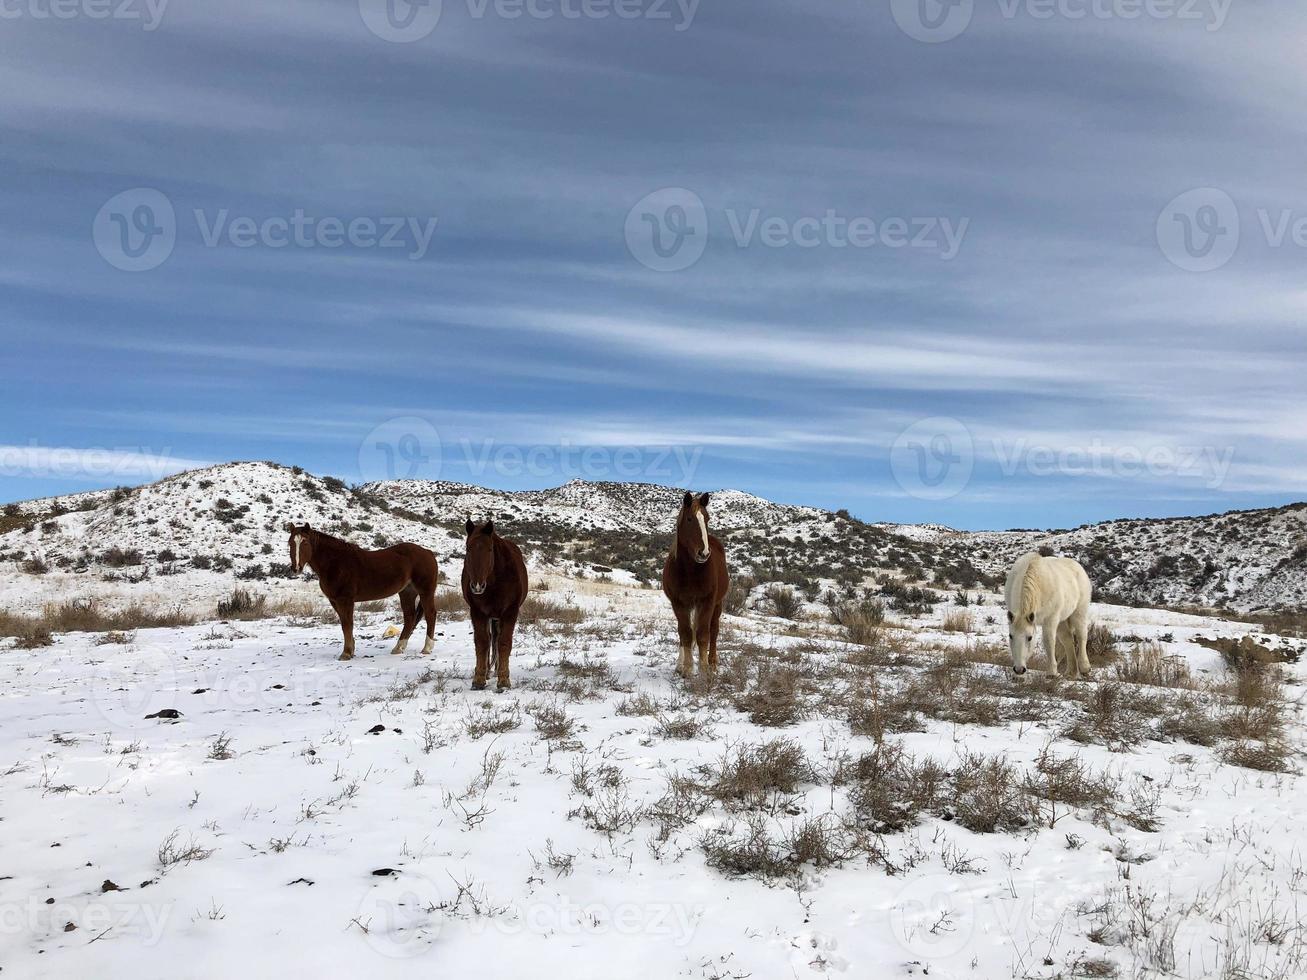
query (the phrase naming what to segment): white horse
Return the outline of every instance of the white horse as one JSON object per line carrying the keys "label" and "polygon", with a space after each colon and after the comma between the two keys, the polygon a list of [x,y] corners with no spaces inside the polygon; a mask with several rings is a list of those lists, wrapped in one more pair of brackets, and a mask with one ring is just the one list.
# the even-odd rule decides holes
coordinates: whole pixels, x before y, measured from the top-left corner
{"label": "white horse", "polygon": [[1064,645],[1068,673],[1073,677],[1089,676],[1090,666],[1087,653],[1088,613],[1091,597],[1091,583],[1083,567],[1073,559],[1028,553],[1018,558],[1007,578],[1006,591],[1011,655],[1015,675],[1024,674],[1036,626],[1042,628],[1049,675],[1058,675],[1057,652]]}

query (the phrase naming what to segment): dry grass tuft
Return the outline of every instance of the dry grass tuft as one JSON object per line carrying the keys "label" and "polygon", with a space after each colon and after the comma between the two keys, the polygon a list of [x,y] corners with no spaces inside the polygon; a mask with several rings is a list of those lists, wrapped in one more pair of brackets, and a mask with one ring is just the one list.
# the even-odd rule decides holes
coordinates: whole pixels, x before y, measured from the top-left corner
{"label": "dry grass tuft", "polygon": [[768,727],[781,727],[789,725],[801,718],[804,712],[801,696],[804,683],[798,668],[768,661],[764,661],[758,664],[752,684],[731,699],[737,709],[748,714],[753,724]]}
{"label": "dry grass tuft", "polygon": [[814,781],[817,774],[799,744],[786,739],[778,739],[728,750],[715,765],[704,769],[707,780],[704,791],[730,811],[763,810],[774,812],[799,790],[800,785]]}
{"label": "dry grass tuft", "polygon": [[576,626],[586,621],[586,611],[572,602],[563,602],[535,595],[529,595],[523,603],[519,615],[519,623],[538,625],[544,623],[550,623],[565,626]]}
{"label": "dry grass tuft", "polygon": [[1169,688],[1192,689],[1195,683],[1186,661],[1181,657],[1167,655],[1159,643],[1137,643],[1112,665],[1113,674],[1117,680],[1132,684]]}
{"label": "dry grass tuft", "polygon": [[945,613],[940,627],[943,631],[969,634],[974,632],[975,628],[973,619],[970,611],[966,609],[954,609]]}
{"label": "dry grass tuft", "polygon": [[182,612],[179,607],[163,609],[151,609],[140,603],[135,603],[110,611],[93,599],[75,599],[57,603],[47,604],[38,616],[23,616],[0,612],[0,634],[29,639],[55,633],[84,632],[115,632],[124,633],[139,629],[185,626],[195,623],[195,618]]}

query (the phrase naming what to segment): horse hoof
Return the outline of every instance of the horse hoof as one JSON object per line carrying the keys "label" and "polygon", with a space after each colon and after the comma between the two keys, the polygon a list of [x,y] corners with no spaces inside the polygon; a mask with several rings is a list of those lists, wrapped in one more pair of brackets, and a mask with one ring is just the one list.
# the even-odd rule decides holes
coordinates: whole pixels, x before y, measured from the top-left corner
{"label": "horse hoof", "polygon": [[505,691],[510,690],[512,686],[510,682],[505,682],[497,685],[496,693],[501,693]]}
{"label": "horse hoof", "polygon": [[487,687],[486,682],[478,682],[474,681],[471,686],[471,690],[478,691],[483,690]]}
{"label": "horse hoof", "polygon": [[352,659],[354,655],[352,653],[346,652],[340,655],[338,659],[341,661],[348,661]]}

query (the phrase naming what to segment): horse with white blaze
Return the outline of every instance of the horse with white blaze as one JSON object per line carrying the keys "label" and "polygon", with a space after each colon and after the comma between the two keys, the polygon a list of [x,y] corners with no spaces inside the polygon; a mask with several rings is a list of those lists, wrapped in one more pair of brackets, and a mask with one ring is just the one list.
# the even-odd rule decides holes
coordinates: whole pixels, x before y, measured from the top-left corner
{"label": "horse with white blaze", "polygon": [[1068,673],[1074,678],[1089,676],[1090,668],[1087,651],[1088,616],[1092,587],[1085,569],[1075,560],[1062,557],[1045,557],[1035,553],[1028,553],[1017,559],[1007,578],[1005,590],[1013,671],[1018,675],[1024,674],[1036,627],[1042,629],[1049,674],[1058,675],[1057,653],[1064,647]]}

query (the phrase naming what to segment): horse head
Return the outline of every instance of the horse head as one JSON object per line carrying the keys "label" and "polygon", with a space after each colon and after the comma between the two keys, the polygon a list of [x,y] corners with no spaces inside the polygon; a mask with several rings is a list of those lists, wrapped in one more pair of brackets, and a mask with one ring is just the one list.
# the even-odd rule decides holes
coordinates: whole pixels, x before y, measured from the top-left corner
{"label": "horse head", "polygon": [[1009,629],[1010,648],[1014,674],[1023,675],[1027,671],[1026,662],[1034,639],[1035,623],[1035,611],[1029,611],[1018,619],[1010,610],[1007,614]]}
{"label": "horse head", "polygon": [[482,525],[477,525],[469,518],[466,524],[467,541],[465,551],[465,572],[469,588],[474,595],[483,595],[494,578],[495,566],[494,524],[492,519]]}
{"label": "horse head", "polygon": [[707,509],[710,497],[707,492],[696,496],[687,490],[684,496],[676,527],[677,547],[699,564],[706,564],[711,556],[709,538]]}
{"label": "horse head", "polygon": [[315,533],[308,523],[299,525],[289,522],[283,526],[289,535],[288,543],[292,568],[297,573],[301,572],[312,561]]}

